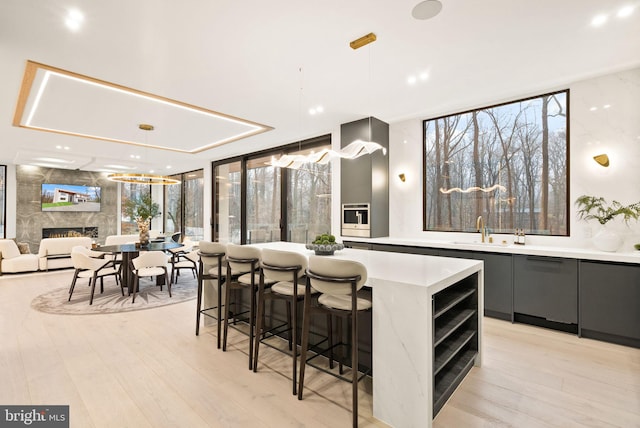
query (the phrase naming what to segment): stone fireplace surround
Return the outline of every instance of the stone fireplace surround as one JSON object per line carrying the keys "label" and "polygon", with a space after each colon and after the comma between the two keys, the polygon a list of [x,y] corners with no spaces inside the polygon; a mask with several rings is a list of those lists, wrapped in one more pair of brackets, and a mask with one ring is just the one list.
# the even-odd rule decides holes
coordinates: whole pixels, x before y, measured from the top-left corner
{"label": "stone fireplace surround", "polygon": [[[108,180],[103,173],[96,172],[25,166],[16,165],[16,237],[19,242],[28,242],[32,253],[37,253],[43,234],[43,229],[51,229],[60,228],[73,230],[77,228],[84,229],[91,227],[100,228],[90,237],[98,242],[103,243],[106,236],[117,234],[118,214],[118,184]],[[41,208],[40,196],[43,183],[76,184],[101,187],[101,212],[43,212]]]}

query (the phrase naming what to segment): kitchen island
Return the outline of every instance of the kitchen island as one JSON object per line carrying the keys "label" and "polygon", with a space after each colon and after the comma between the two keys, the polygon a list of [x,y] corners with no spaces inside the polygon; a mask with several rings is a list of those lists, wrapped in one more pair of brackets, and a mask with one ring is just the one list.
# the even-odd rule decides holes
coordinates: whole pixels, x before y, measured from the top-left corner
{"label": "kitchen island", "polygon": [[[431,426],[433,416],[451,394],[473,365],[480,366],[482,357],[483,261],[361,250],[347,248],[328,257],[358,261],[367,267],[368,275],[367,286],[372,288],[373,296],[372,325],[373,395],[373,416],[391,426],[420,427]],[[314,255],[313,251],[305,249],[303,244],[278,242],[257,245],[257,247],[299,252],[308,255]]]}

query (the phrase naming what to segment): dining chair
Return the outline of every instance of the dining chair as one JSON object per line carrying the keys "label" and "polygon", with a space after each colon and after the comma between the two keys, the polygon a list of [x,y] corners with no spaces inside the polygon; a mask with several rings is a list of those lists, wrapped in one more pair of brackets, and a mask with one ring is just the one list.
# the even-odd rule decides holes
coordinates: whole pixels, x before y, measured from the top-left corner
{"label": "dining chair", "polygon": [[[198,254],[199,258],[198,265],[198,288],[197,299],[196,322],[196,335],[199,335],[200,323],[200,315],[211,316],[208,311],[217,309],[217,313],[216,317],[217,323],[217,348],[220,349],[221,345],[222,301],[222,286],[226,278],[226,271],[223,272],[224,257],[226,252],[226,247],[223,243],[202,241],[198,245]],[[217,281],[216,291],[217,293],[216,306],[202,308],[205,281]]]}
{"label": "dining chair", "polygon": [[[307,258],[304,254],[293,252],[268,249],[262,249],[260,267],[260,279],[258,289],[258,294],[254,351],[254,362],[253,371],[257,372],[259,349],[261,337],[266,334],[264,325],[265,301],[270,300],[280,300],[286,302],[287,312],[287,330],[277,329],[270,334],[281,334],[288,331],[288,346],[292,356],[292,387],[293,395],[297,394],[298,318],[298,303],[304,299],[305,286],[303,280],[307,266]],[[265,283],[274,283],[267,294]]]}
{"label": "dining chair", "polygon": [[[227,269],[225,284],[225,308],[222,350],[226,352],[229,320],[231,316],[231,305],[230,299],[232,290],[248,290],[250,295],[249,315],[246,320],[249,326],[249,370],[253,370],[253,346],[255,323],[257,285],[260,281],[259,266],[261,251],[259,248],[246,245],[238,245],[229,243],[227,247],[226,255]],[[234,304],[234,311],[233,316],[235,322],[242,313],[247,313],[237,311],[239,301],[241,306],[240,297]]]}
{"label": "dining chair", "polygon": [[120,285],[122,296],[124,296],[124,290],[120,275],[120,268],[116,266],[112,259],[108,259],[91,257],[85,253],[77,250],[74,248],[71,253],[71,258],[75,271],[69,291],[69,296],[68,301],[71,300],[75,287],[78,278],[89,278],[89,284],[91,288],[90,295],[90,300],[89,304],[92,305],[93,301],[96,283],[99,277],[101,283],[101,294],[104,290],[104,277],[114,275],[116,283]]}
{"label": "dining chair", "polygon": [[199,256],[197,250],[192,250],[188,252],[172,252],[170,259],[171,263],[171,267],[172,283],[176,283],[180,274],[180,270],[191,270],[194,278],[197,278],[197,273]]}
{"label": "dining chair", "polygon": [[[358,420],[358,382],[359,378],[358,349],[358,313],[371,310],[372,304],[370,300],[358,297],[357,293],[364,285],[367,279],[367,271],[364,265],[356,261],[344,260],[323,256],[310,256],[306,273],[307,279],[305,291],[300,366],[298,400],[302,400],[304,385],[304,379],[309,341],[310,319],[315,314],[327,314],[344,318],[351,322],[350,346],[351,350],[351,379],[339,377],[352,383],[352,400],[353,426],[357,428]],[[320,293],[317,299],[312,302],[312,288]],[[343,359],[339,359],[341,375]],[[330,342],[330,349],[338,345]],[[340,337],[343,333],[339,331]]]}
{"label": "dining chair", "polygon": [[[133,292],[132,303],[135,303],[135,298],[139,288],[140,277],[154,277],[163,276],[167,283],[169,297],[172,297],[171,292],[171,277],[168,273],[167,265],[170,257],[161,251],[148,251],[146,252],[141,252],[138,257],[135,258],[131,261],[132,265],[131,269],[134,277]],[[162,292],[162,282],[160,282],[160,288]]]}

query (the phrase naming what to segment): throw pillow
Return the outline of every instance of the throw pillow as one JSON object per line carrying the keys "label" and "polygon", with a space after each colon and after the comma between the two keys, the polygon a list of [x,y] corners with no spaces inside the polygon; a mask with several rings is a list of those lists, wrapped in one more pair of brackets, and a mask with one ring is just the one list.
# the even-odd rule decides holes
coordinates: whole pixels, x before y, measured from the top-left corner
{"label": "throw pillow", "polygon": [[20,254],[31,254],[30,248],[28,243],[21,242],[23,243],[17,243],[18,248],[20,252]]}

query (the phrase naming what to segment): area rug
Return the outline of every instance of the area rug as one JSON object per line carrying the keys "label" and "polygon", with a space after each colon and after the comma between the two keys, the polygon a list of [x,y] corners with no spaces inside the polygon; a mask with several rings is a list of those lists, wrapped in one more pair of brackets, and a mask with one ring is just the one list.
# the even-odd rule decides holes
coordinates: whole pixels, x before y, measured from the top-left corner
{"label": "area rug", "polygon": [[162,287],[162,292],[154,281],[141,279],[139,291],[136,295],[135,303],[132,303],[132,297],[128,295],[125,287],[125,297],[122,296],[120,288],[112,278],[105,278],[104,287],[104,293],[100,294],[100,282],[96,286],[93,303],[89,306],[90,292],[87,279],[78,280],[70,302],[68,301],[68,294],[72,276],[65,276],[66,283],[33,299],[31,303],[32,308],[42,312],[53,314],[78,315],[105,314],[143,310],[184,302],[196,298],[197,292],[197,280],[190,275],[180,275],[177,283],[172,285],[172,297],[169,297],[166,285]]}

